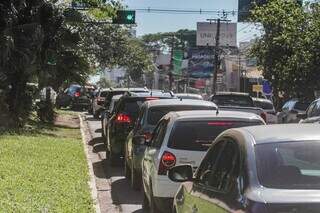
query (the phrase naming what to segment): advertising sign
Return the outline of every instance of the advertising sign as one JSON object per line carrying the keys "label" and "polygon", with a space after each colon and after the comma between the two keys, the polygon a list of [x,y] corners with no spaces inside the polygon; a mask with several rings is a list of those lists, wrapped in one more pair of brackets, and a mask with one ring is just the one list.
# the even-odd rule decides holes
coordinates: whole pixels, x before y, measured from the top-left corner
{"label": "advertising sign", "polygon": [[[217,23],[202,22],[198,22],[197,25],[197,46],[215,46],[216,42],[217,24]],[[220,23],[220,46],[229,46],[233,47],[237,46],[237,39],[236,41],[237,33],[237,24],[235,23]]]}
{"label": "advertising sign", "polygon": [[198,48],[193,48],[188,51],[189,64],[188,69],[188,74],[190,77],[197,78],[209,78],[212,76],[214,68],[213,63],[214,58],[213,53],[209,48],[200,47]]}

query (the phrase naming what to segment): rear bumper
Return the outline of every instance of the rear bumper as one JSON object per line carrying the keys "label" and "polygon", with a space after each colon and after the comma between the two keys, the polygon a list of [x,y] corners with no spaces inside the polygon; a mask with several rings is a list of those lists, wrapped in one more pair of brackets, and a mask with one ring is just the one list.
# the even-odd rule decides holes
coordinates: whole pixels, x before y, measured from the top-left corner
{"label": "rear bumper", "polygon": [[167,198],[171,198],[173,199],[180,185],[180,183],[176,183],[172,181],[168,178],[168,176],[157,175],[155,179],[153,180],[152,184],[153,196],[156,197]]}
{"label": "rear bumper", "polygon": [[113,154],[120,155],[122,158],[124,155],[124,146],[126,139],[127,138],[123,135],[119,135],[115,137],[113,138],[115,139],[111,140],[110,145],[111,150],[110,150]]}

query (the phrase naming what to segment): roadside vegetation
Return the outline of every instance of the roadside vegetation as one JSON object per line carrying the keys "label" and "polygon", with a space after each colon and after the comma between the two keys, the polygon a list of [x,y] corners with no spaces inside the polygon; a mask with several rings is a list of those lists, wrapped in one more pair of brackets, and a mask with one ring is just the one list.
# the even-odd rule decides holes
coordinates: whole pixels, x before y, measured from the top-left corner
{"label": "roadside vegetation", "polygon": [[86,159],[81,138],[80,130],[77,128],[76,115],[58,114],[59,125],[39,125],[35,123],[29,127],[32,129],[25,133],[15,134],[7,134],[0,136],[0,143],[1,147],[0,152],[0,212],[93,212],[93,205],[88,184],[89,177]]}

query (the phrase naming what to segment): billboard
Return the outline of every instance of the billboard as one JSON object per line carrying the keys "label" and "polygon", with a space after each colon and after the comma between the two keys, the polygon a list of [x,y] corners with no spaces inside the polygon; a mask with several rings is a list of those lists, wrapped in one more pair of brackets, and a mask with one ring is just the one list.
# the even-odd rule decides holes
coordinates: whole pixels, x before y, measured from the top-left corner
{"label": "billboard", "polygon": [[[217,23],[202,22],[198,22],[197,25],[197,46],[215,46],[216,42],[217,24]],[[227,46],[236,47],[237,45],[237,39],[236,41],[237,33],[237,24],[235,23],[220,23],[220,46]]]}
{"label": "billboard", "polygon": [[188,69],[188,73],[189,77],[198,78],[210,78],[212,75],[214,68],[213,64],[214,60],[214,58],[213,51],[208,48],[200,47],[199,48],[195,48],[189,49],[188,54],[189,62]]}
{"label": "billboard", "polygon": [[250,13],[250,9],[251,11],[254,7],[256,5],[260,6],[267,3],[267,0],[239,0],[238,3],[238,22],[247,22],[249,21]]}

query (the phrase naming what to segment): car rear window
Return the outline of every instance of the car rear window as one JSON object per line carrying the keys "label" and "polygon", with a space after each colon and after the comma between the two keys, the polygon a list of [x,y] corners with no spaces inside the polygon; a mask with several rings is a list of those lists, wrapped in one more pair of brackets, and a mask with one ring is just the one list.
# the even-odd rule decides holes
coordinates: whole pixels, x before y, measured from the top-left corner
{"label": "car rear window", "polygon": [[320,189],[320,145],[319,141],[306,141],[292,142],[288,141],[288,142],[275,143],[259,144],[255,146],[256,165],[260,184],[268,188],[283,189]]}
{"label": "car rear window", "polygon": [[100,97],[106,97],[108,95],[109,91],[103,91],[100,93]]}
{"label": "car rear window", "polygon": [[196,151],[206,151],[218,135],[224,131],[231,128],[235,128],[247,126],[261,125],[264,124],[260,121],[245,122],[233,121],[216,121],[218,120],[211,121],[205,120],[207,121],[181,121],[176,123],[171,133],[168,145],[169,148],[185,150]]}
{"label": "car rear window", "polygon": [[273,104],[269,102],[261,101],[254,101],[256,107],[263,108],[261,109],[268,110],[273,110],[274,108]]}
{"label": "car rear window", "polygon": [[212,101],[219,106],[232,106],[249,107],[254,107],[253,101],[252,100],[249,96],[239,95],[217,95],[212,97]]}
{"label": "car rear window", "polygon": [[161,118],[168,113],[172,111],[179,111],[198,110],[213,110],[217,108],[210,106],[173,106],[175,105],[167,107],[151,107],[148,112],[147,123],[150,125],[156,125]]}
{"label": "car rear window", "polygon": [[295,107],[294,105],[294,109],[301,110],[302,111],[306,111],[307,107],[308,109],[309,103],[300,102],[296,102]]}

